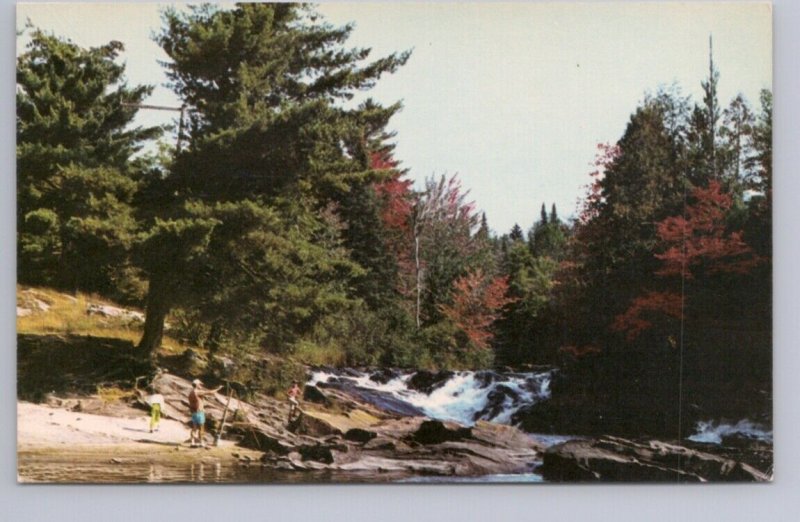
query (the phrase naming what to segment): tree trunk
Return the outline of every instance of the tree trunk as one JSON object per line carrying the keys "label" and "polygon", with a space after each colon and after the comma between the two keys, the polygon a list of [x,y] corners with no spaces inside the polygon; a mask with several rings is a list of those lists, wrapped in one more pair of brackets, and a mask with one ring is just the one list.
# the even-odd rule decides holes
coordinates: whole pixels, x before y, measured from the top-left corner
{"label": "tree trunk", "polygon": [[420,318],[421,296],[421,271],[420,266],[419,245],[420,241],[419,236],[415,231],[415,255],[416,277],[416,325],[418,330],[420,327]]}
{"label": "tree trunk", "polygon": [[165,319],[170,309],[169,294],[166,288],[160,277],[151,277],[147,297],[146,312],[143,336],[138,345],[138,349],[141,350],[142,354],[151,360],[155,359],[156,351],[160,348],[163,335]]}

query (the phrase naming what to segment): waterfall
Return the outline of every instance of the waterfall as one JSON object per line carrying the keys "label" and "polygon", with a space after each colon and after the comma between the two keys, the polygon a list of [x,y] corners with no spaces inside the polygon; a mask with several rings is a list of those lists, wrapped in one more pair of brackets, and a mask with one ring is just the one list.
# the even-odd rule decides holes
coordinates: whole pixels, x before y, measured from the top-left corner
{"label": "waterfall", "polygon": [[[432,419],[454,421],[469,427],[479,420],[509,424],[514,413],[523,407],[549,398],[550,392],[549,387],[554,370],[524,373],[503,373],[491,371],[469,371],[432,373],[426,372],[407,372],[395,371],[370,373],[352,370],[321,370],[313,372],[309,384],[355,390],[361,398],[379,406],[385,405],[387,399],[400,402]],[[418,381],[428,381],[421,385]]]}

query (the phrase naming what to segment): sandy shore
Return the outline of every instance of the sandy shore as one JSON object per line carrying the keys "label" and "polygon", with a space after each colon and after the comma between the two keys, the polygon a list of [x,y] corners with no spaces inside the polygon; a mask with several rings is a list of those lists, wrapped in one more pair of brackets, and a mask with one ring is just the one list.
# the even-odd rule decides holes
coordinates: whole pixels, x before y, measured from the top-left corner
{"label": "sandy shore", "polygon": [[[67,409],[19,401],[17,405],[17,451],[21,455],[88,457],[94,455],[117,455],[138,456],[157,455],[161,458],[169,453],[171,459],[182,459],[198,452],[189,447],[189,426],[174,420],[162,419],[156,432],[149,433],[149,417],[143,413],[139,415],[111,416],[71,411]],[[205,457],[224,457],[233,458],[231,454],[256,456],[258,452],[238,447],[233,441],[221,440],[218,447],[213,445],[213,436],[206,434],[207,448],[199,454]]]}
{"label": "sandy shore", "polygon": [[[147,482],[149,477],[139,468],[156,465],[155,471],[164,475],[157,477],[153,481],[162,481],[170,473],[177,474],[173,479],[179,481],[196,481],[188,474],[192,465],[212,465],[205,471],[217,469],[219,465],[235,467],[242,457],[257,463],[260,452],[238,447],[231,441],[222,440],[215,448],[212,436],[206,435],[207,449],[190,448],[188,426],[175,420],[162,419],[157,432],[149,433],[149,417],[143,412],[139,415],[101,415],[23,402],[17,403],[18,452],[18,482]],[[205,480],[214,480],[213,474],[208,474]]]}
{"label": "sandy shore", "polygon": [[144,412],[139,416],[115,417],[72,411],[19,401],[17,405],[17,435],[18,449],[44,446],[53,447],[64,446],[66,450],[72,447],[86,445],[114,445],[143,442],[169,444],[179,444],[189,440],[189,428],[176,420],[162,419],[156,432],[150,433],[149,428],[150,419]]}

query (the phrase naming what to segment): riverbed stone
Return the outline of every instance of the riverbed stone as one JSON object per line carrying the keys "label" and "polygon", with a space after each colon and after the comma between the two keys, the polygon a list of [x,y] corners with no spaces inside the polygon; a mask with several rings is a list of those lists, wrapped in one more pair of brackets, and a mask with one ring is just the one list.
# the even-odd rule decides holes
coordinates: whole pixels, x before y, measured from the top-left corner
{"label": "riverbed stone", "polygon": [[433,444],[439,444],[448,441],[456,441],[472,438],[471,429],[460,426],[454,423],[446,423],[436,420],[428,420],[423,422],[411,438],[415,442],[426,445]]}
{"label": "riverbed stone", "polygon": [[354,428],[349,430],[344,434],[344,438],[351,441],[356,442],[364,443],[368,442],[373,439],[377,436],[374,432],[366,430],[359,428]]}
{"label": "riverbed stone", "polygon": [[334,461],[333,455],[330,448],[326,446],[318,445],[310,446],[312,445],[303,445],[298,447],[298,451],[303,461],[314,461],[326,464],[332,464]]}
{"label": "riverbed stone", "polygon": [[546,480],[559,482],[606,481],[641,481],[696,482],[718,481],[747,482],[765,481],[770,480],[765,474],[744,463],[670,443],[654,440],[639,442],[616,437],[599,438],[569,441],[549,448],[544,452],[541,472]]}
{"label": "riverbed stone", "polygon": [[303,400],[309,402],[329,406],[331,403],[330,399],[316,386],[308,385],[304,385]]}
{"label": "riverbed stone", "polygon": [[420,370],[413,375],[408,381],[407,384],[408,388],[414,390],[429,394],[434,390],[444,385],[446,381],[453,377],[454,372],[445,370],[437,372],[432,372],[425,370]]}

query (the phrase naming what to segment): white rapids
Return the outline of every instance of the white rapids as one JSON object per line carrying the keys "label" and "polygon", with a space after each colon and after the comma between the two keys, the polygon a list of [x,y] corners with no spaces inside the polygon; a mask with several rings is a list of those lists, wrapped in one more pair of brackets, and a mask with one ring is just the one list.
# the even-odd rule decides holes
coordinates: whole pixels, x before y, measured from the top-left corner
{"label": "white rapids", "polygon": [[466,426],[471,426],[480,419],[509,425],[512,421],[512,416],[521,408],[549,398],[550,394],[549,388],[553,371],[521,373],[506,373],[463,371],[457,372],[427,393],[410,388],[408,384],[415,372],[401,372],[383,384],[372,379],[368,373],[349,371],[345,374],[323,371],[314,371],[308,385],[344,381],[358,388],[389,395],[418,409],[431,419],[454,421]]}
{"label": "white rapids", "polygon": [[763,441],[771,444],[773,441],[773,436],[772,432],[763,426],[748,420],[741,420],[735,424],[723,423],[718,423],[711,421],[698,422],[696,428],[696,433],[687,438],[695,442],[714,444],[721,444],[723,437],[735,435],[739,435],[745,438]]}

